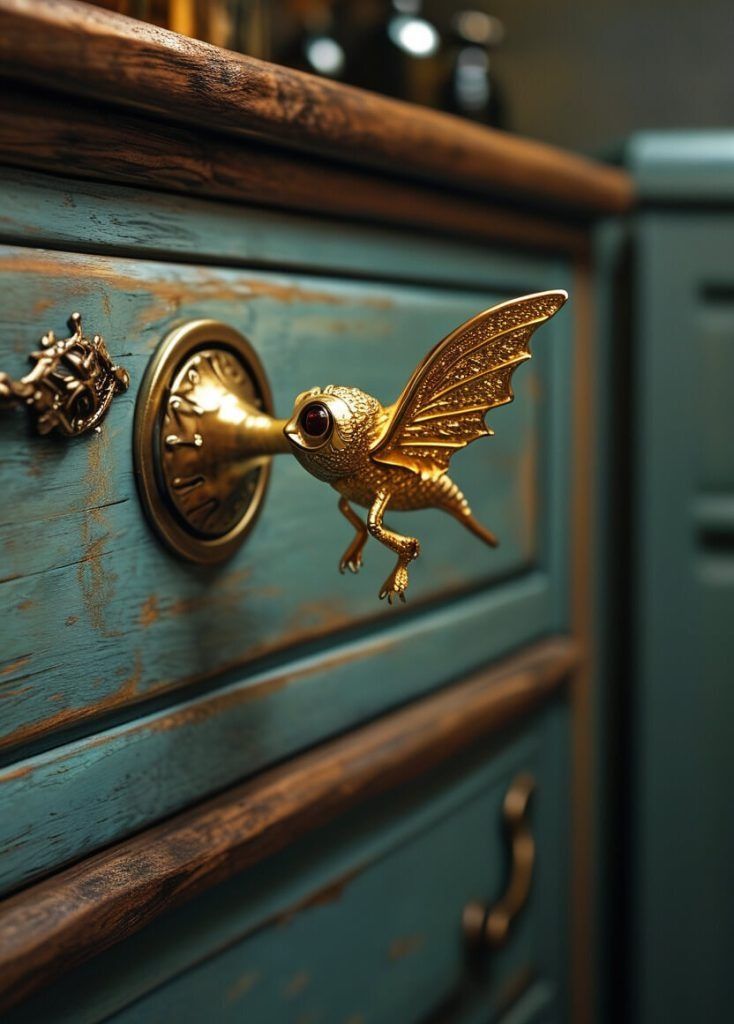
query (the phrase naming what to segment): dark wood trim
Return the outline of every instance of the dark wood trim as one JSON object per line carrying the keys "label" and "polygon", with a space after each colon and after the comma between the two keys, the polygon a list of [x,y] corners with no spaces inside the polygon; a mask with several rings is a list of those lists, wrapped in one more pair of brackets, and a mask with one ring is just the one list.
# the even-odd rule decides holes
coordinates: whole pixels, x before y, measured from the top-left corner
{"label": "dark wood trim", "polygon": [[595,1017],[597,926],[595,900],[595,848],[597,823],[595,817],[596,773],[594,733],[595,681],[594,620],[592,577],[593,570],[595,509],[593,488],[596,426],[593,404],[596,387],[595,377],[597,357],[593,319],[592,268],[588,260],[580,260],[574,268],[573,296],[575,315],[574,340],[574,362],[576,381],[573,391],[573,432],[574,442],[571,505],[573,544],[571,558],[571,628],[581,656],[571,679],[571,848],[572,908],[570,924],[571,1024],[589,1024]]}
{"label": "dark wood trim", "polygon": [[82,862],[0,903],[0,1009],[8,1008],[78,964],[131,935],[163,913],[272,854],[366,798],[401,785],[532,711],[560,687],[578,663],[578,646],[567,638],[551,638],[472,677],[322,746]]}
{"label": "dark wood trim", "polygon": [[385,170],[391,175],[421,178],[484,194],[506,194],[591,213],[619,213],[631,207],[634,185],[625,171],[442,113],[393,100],[220,49],[75,0],[0,0],[0,65],[7,77],[154,113],[168,120],[212,129],[234,137],[255,138],[303,152],[318,153],[332,160]]}
{"label": "dark wood trim", "polygon": [[312,157],[294,155],[252,142],[238,143],[218,135],[165,124],[136,112],[125,112],[35,89],[16,95],[0,87],[0,159],[4,163],[43,171],[187,194],[370,222],[422,228],[445,234],[526,247],[577,252],[588,246],[588,236],[581,223],[527,213],[421,183],[410,183],[371,171],[361,171]]}

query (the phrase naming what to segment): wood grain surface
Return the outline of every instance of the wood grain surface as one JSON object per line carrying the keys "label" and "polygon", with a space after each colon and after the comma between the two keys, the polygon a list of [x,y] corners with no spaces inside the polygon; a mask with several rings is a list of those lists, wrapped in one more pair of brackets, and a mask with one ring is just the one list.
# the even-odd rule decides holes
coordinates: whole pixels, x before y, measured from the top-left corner
{"label": "wood grain surface", "polygon": [[[546,258],[551,254],[534,250],[588,247],[588,233],[572,225],[555,232],[555,223],[530,217],[521,249],[519,233],[509,233],[504,241],[514,240],[516,247],[488,245],[489,233],[472,239],[440,237],[435,229],[429,240],[424,230],[351,221],[220,201],[174,192],[53,175],[7,166],[0,169],[0,240],[12,244],[32,244],[47,248],[232,267],[269,268],[376,280],[479,290],[496,281],[509,288],[523,283],[529,259]],[[495,230],[490,210],[486,229]]]}
{"label": "wood grain surface", "polygon": [[192,195],[355,220],[421,228],[444,234],[511,243],[516,246],[577,252],[589,246],[583,226],[572,219],[537,214],[420,181],[407,181],[376,170],[357,168],[305,154],[294,154],[249,140],[233,140],[198,127],[168,124],[135,110],[115,110],[84,100],[32,88],[19,94],[12,88],[0,89],[0,159],[17,166]]}
{"label": "wood grain surface", "polygon": [[139,930],[161,914],[284,847],[360,801],[411,780],[482,738],[526,715],[557,690],[577,663],[579,653],[575,643],[560,637],[550,639],[451,688],[301,756],[117,846],[108,849],[0,904],[0,989],[3,1006],[9,1006],[67,970]]}
{"label": "wood grain surface", "polygon": [[145,109],[171,120],[211,128],[228,135],[261,139],[282,146],[319,153],[337,161],[384,169],[394,175],[424,178],[484,194],[498,192],[593,213],[623,211],[630,206],[634,192],[626,173],[535,142],[511,136],[436,111],[416,107],[226,51],[74,0],[0,0],[0,61],[5,76],[120,105]]}

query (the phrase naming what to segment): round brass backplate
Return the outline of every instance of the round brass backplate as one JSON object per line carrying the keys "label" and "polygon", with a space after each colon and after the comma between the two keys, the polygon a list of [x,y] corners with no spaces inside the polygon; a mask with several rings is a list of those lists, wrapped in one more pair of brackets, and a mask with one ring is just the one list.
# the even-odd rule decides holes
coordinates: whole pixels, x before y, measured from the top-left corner
{"label": "round brass backplate", "polygon": [[231,327],[213,320],[196,320],[174,329],[159,346],[147,368],[137,400],[134,433],[134,459],[139,492],[148,518],[158,534],[174,552],[196,563],[217,563],[231,556],[247,535],[262,504],[269,477],[271,458],[247,453],[242,444],[243,425],[259,413],[272,414],[272,398],[262,366],[247,340]]}

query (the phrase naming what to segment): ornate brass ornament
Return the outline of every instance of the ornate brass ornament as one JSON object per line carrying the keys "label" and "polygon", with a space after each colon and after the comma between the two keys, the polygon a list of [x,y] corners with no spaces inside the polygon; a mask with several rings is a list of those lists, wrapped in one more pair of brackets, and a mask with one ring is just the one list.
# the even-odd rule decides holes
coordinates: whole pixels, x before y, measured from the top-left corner
{"label": "ornate brass ornament", "polygon": [[[144,504],[161,535],[178,552],[201,562],[226,558],[242,540],[263,497],[271,455],[290,451],[310,474],[332,485],[340,496],[338,507],[356,532],[338,567],[358,573],[366,540],[371,535],[397,555],[397,563],[380,590],[380,598],[405,600],[409,565],[420,553],[419,540],[398,534],[383,524],[385,512],[436,507],[449,513],[486,544],[496,547],[498,539],[472,516],[468,501],[447,474],[450,456],[477,438],[493,434],[483,419],[489,410],[512,401],[511,379],[515,369],[530,356],[529,343],[535,329],[555,314],[568,299],[565,291],[536,293],[497,305],[465,322],[440,342],[418,366],[396,402],[387,407],[358,388],[333,385],[314,387],[298,395],[289,421],[273,420],[269,390],[259,363],[246,341],[230,328],[207,321],[187,325],[170,335],[154,358],[143,385],[136,420],[136,459]],[[366,523],[357,515],[350,502],[368,509]]]}
{"label": "ornate brass ornament", "polygon": [[503,805],[503,815],[511,846],[512,862],[509,883],[504,894],[496,904],[489,908],[478,902],[471,902],[464,908],[462,921],[465,937],[470,944],[476,947],[483,946],[493,949],[499,948],[505,944],[515,919],[527,902],[531,887],[535,857],[535,842],[527,819],[528,807],[535,788],[535,779],[528,773],[522,773],[515,778],[506,794]]}
{"label": "ornate brass ornament", "polygon": [[134,452],[139,491],[150,520],[163,540],[177,553],[199,563],[216,563],[229,557],[243,541],[262,502],[270,473],[269,454],[288,450],[283,421],[273,420],[270,390],[259,360],[244,337],[227,325],[210,320],[198,320],[173,330],[159,347],[142,382],[136,409]]}
{"label": "ornate brass ornament", "polygon": [[65,436],[76,436],[97,427],[108,410],[113,398],[129,388],[129,375],[124,368],[114,365],[102,337],[96,334],[90,339],[84,336],[81,315],[75,312],[68,321],[72,334],[67,338],[58,340],[52,330],[41,339],[41,350],[31,353],[30,358],[35,364],[30,372],[18,381],[0,371],[0,403],[25,405],[36,418],[38,433],[46,434],[54,430]]}

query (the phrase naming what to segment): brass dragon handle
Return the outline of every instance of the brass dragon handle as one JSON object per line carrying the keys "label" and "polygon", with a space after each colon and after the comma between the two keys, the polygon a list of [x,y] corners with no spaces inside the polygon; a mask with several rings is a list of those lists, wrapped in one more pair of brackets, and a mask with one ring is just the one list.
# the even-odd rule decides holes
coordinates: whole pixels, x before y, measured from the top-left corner
{"label": "brass dragon handle", "polygon": [[[333,487],[339,493],[338,508],[356,531],[339,564],[340,571],[359,572],[366,540],[371,536],[396,554],[396,564],[380,590],[379,598],[404,601],[410,563],[420,554],[419,541],[385,526],[385,513],[428,508],[441,508],[490,547],[499,543],[492,532],[474,518],[467,499],[448,475],[450,457],[474,440],[494,433],[485,423],[486,412],[513,400],[511,381],[515,369],[530,357],[529,342],[535,330],[557,312],[568,298],[563,290],[531,294],[495,306],[467,320],[436,345],[419,364],[397,400],[388,406],[356,387],[330,384],[300,392],[288,420],[275,420],[265,374],[247,341],[229,326],[202,320],[178,328],[164,341],[150,365],[137,402],[135,451],[140,491],[150,519],[165,541],[178,553],[199,562],[214,562],[229,556],[243,540],[265,491],[271,454],[291,453],[309,473]],[[366,517],[359,516],[354,506],[366,509]]]}

